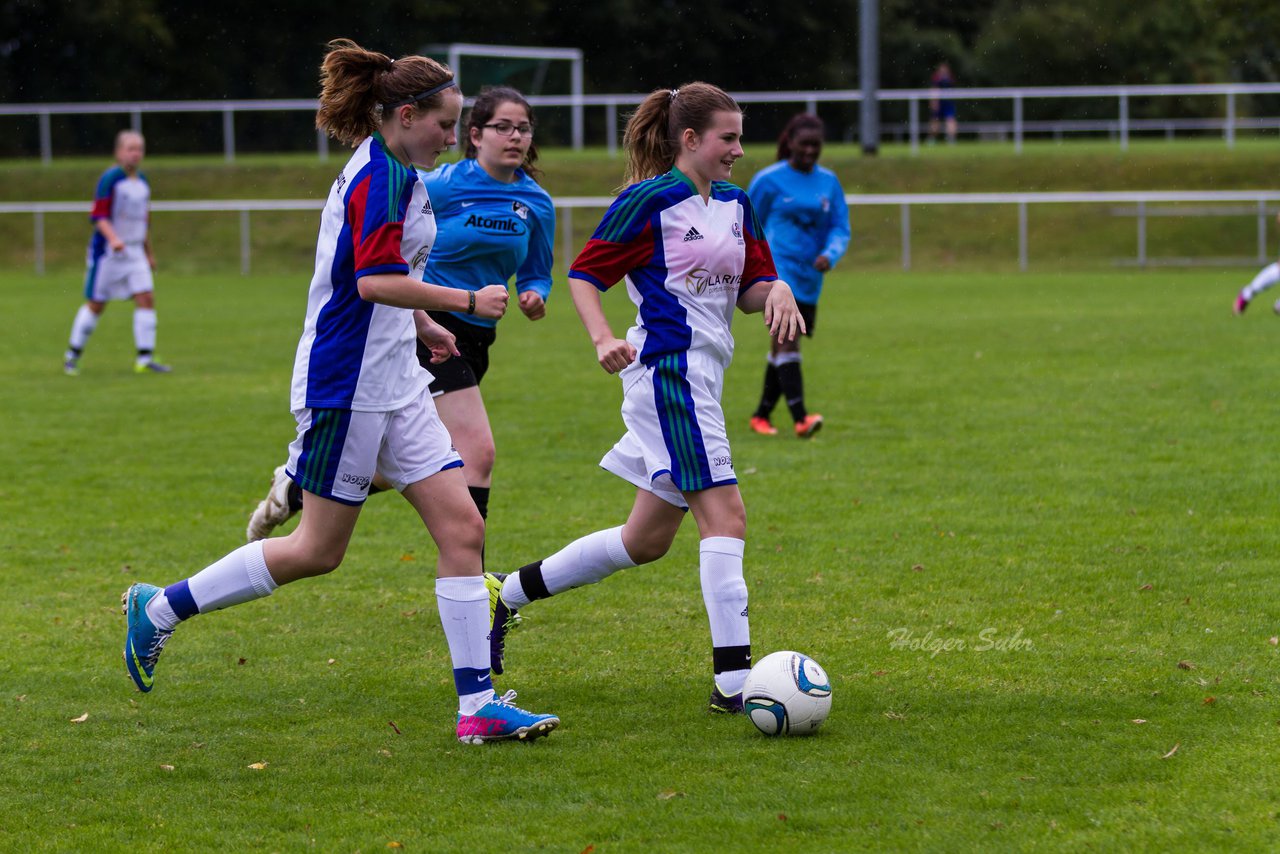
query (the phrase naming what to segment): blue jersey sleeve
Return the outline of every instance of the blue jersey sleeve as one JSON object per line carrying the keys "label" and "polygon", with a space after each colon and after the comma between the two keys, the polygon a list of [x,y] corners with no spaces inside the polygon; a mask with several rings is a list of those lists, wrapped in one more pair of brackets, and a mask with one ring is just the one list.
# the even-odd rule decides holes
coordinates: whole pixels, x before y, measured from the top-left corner
{"label": "blue jersey sleeve", "polygon": [[851,235],[849,212],[844,192],[833,172],[831,176],[832,191],[831,196],[832,202],[829,212],[829,226],[825,246],[820,254],[825,255],[834,267],[847,250]]}
{"label": "blue jersey sleeve", "polygon": [[554,207],[549,198],[531,205],[530,215],[531,221],[527,255],[515,274],[517,293],[529,291],[537,293],[545,302],[548,298],[552,285],[551,273],[554,261],[553,249],[556,226],[556,216]]}

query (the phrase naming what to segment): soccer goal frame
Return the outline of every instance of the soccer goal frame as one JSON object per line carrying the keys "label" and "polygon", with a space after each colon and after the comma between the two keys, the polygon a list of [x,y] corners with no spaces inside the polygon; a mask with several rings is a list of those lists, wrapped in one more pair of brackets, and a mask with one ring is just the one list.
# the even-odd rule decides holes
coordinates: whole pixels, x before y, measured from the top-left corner
{"label": "soccer goal frame", "polygon": [[[461,61],[463,57],[491,57],[511,59],[561,60],[570,62],[571,131],[572,145],[575,150],[581,150],[584,144],[583,101],[583,50],[575,48],[552,48],[525,46],[475,44],[471,43],[451,43],[428,46],[427,51],[435,55],[445,54],[449,65],[460,85],[463,81]],[[530,95],[531,104],[537,100]]]}

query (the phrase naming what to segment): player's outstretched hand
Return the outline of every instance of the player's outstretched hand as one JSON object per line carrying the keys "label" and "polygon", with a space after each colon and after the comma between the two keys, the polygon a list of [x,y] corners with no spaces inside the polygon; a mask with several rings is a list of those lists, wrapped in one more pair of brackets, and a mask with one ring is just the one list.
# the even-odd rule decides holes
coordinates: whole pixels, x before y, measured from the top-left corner
{"label": "player's outstretched hand", "polygon": [[607,338],[596,345],[597,355],[599,363],[608,374],[615,374],[624,369],[634,361],[637,354],[635,349],[630,343],[623,339],[613,338]]}
{"label": "player's outstretched hand", "polygon": [[781,280],[775,280],[768,294],[763,311],[763,317],[772,337],[781,342],[795,341],[796,336],[806,331],[805,324],[789,286]]}
{"label": "player's outstretched hand", "polygon": [[491,319],[500,319],[505,313],[509,299],[509,293],[505,285],[493,284],[475,291],[476,299],[475,316]]}
{"label": "player's outstretched hand", "polygon": [[529,320],[538,320],[543,318],[546,314],[545,303],[542,297],[533,291],[525,291],[519,295],[518,302],[520,309]]}
{"label": "player's outstretched hand", "polygon": [[454,356],[461,355],[456,346],[456,339],[452,332],[429,318],[425,312],[415,312],[415,317],[417,321],[417,333],[418,337],[431,353],[431,364],[439,364]]}

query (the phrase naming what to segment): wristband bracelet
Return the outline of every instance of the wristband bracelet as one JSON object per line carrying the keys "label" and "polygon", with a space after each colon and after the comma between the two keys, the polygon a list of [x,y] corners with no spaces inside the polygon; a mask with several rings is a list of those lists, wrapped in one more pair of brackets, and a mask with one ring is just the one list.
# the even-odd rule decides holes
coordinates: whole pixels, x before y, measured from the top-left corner
{"label": "wristband bracelet", "polygon": [[465,313],[469,315],[474,315],[476,306],[476,299],[474,291],[469,291],[468,293],[469,303]]}

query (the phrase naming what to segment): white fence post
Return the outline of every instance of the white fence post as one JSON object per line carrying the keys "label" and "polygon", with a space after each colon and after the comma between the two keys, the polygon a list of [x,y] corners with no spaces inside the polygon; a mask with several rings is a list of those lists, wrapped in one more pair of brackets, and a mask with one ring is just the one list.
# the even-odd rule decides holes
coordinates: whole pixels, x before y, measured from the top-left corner
{"label": "white fence post", "polygon": [[900,207],[900,221],[902,269],[908,272],[911,268],[911,249],[910,226],[910,207],[909,203],[902,203]]}
{"label": "white fence post", "polygon": [[919,117],[918,112],[919,101],[915,98],[909,98],[907,102],[909,119],[908,118],[909,128],[910,150],[912,155],[919,155]]}
{"label": "white fence post", "polygon": [[250,210],[240,210],[240,249],[241,271],[241,275],[248,275],[250,271],[251,232],[250,227]]}
{"label": "white fence post", "polygon": [[225,108],[223,112],[224,156],[226,163],[234,162],[235,156],[234,123],[234,112],[229,108]]}
{"label": "white fence post", "polygon": [[1014,141],[1015,153],[1019,155],[1022,151],[1023,137],[1023,100],[1021,95],[1015,95],[1013,99],[1013,107]]}
{"label": "white fence post", "polygon": [[35,267],[35,274],[42,277],[45,272],[45,241],[44,212],[38,209],[34,214]]}
{"label": "white fence post", "polygon": [[1145,201],[1138,201],[1137,206],[1138,215],[1137,218],[1137,263],[1140,268],[1145,268],[1147,265],[1147,232],[1146,205]]}
{"label": "white fence post", "polygon": [[1234,148],[1235,136],[1235,92],[1228,92],[1226,96],[1226,117],[1224,133],[1226,145],[1230,149]]}
{"label": "white fence post", "polygon": [[49,111],[41,111],[38,116],[40,145],[42,165],[51,165],[52,157],[51,126],[51,117]]}
{"label": "white fence post", "polygon": [[1027,210],[1027,202],[1021,199],[1018,203],[1018,240],[1019,266],[1020,270],[1025,272],[1028,267]]}
{"label": "white fence post", "polygon": [[1119,95],[1119,104],[1120,146],[1122,151],[1127,151],[1129,139],[1129,122],[1128,95],[1123,89]]}
{"label": "white fence post", "polygon": [[1257,202],[1257,261],[1264,264],[1268,259],[1266,251],[1267,220],[1266,201],[1260,198]]}
{"label": "white fence post", "polygon": [[612,158],[616,156],[618,143],[617,136],[617,105],[616,101],[610,100],[605,105],[606,144],[608,156]]}

